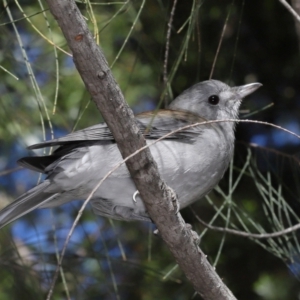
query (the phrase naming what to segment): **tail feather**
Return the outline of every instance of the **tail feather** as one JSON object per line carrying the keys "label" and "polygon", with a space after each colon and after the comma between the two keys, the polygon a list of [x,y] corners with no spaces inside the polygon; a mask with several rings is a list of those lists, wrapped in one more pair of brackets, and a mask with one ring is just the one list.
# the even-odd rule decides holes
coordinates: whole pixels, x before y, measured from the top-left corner
{"label": "tail feather", "polygon": [[19,197],[13,202],[0,211],[0,228],[1,228],[24,215],[41,206],[52,199],[59,194],[53,194],[45,193],[44,191],[50,184],[48,180],[47,180],[33,188]]}
{"label": "tail feather", "polygon": [[23,167],[26,168],[30,169],[37,172],[44,173],[45,173],[45,169],[56,160],[58,159],[58,157],[53,155],[49,155],[51,156],[42,156],[28,157],[24,157],[19,160],[18,159],[18,164]]}

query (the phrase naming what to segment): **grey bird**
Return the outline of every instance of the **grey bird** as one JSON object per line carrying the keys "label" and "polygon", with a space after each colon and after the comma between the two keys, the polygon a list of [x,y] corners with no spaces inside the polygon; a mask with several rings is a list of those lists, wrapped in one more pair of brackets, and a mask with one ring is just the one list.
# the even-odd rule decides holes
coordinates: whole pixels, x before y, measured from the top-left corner
{"label": "grey bird", "polygon": [[[29,147],[29,149],[35,149],[53,146],[59,146],[51,155],[47,156],[22,158],[17,162],[22,166],[46,174],[46,180],[22,195],[6,207],[0,211],[0,228],[37,208],[49,208],[64,204],[75,199],[86,199],[97,184],[122,158],[110,130],[104,122],[69,134],[64,137],[40,143]],[[224,122],[196,126],[174,133],[163,140],[150,147],[151,152],[157,164],[162,177],[170,187],[174,189],[178,196],[180,208],[184,208],[209,193],[218,183],[223,176],[233,155],[235,122]],[[142,113],[136,116],[138,126],[144,134],[148,144],[170,132],[190,124],[212,120],[237,119],[240,104],[242,99],[259,88],[263,84],[253,83],[235,87],[230,87],[221,81],[209,80],[194,85],[183,92],[169,105],[168,109]],[[124,163],[103,182],[92,197],[90,202],[96,214],[114,219],[125,220],[138,220],[151,221],[142,200],[136,197],[136,188]]]}

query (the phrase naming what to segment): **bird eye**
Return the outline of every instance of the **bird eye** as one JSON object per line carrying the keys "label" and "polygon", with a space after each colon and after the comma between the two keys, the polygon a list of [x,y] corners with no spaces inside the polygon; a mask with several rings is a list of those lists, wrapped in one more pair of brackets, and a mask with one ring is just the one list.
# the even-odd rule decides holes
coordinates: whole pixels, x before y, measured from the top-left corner
{"label": "bird eye", "polygon": [[213,95],[208,98],[208,102],[213,105],[217,105],[219,102],[219,97],[217,95]]}

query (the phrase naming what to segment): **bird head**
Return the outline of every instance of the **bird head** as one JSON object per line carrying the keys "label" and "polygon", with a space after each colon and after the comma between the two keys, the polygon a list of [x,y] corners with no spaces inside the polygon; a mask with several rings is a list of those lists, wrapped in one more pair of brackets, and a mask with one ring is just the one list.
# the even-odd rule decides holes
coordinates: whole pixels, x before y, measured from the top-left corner
{"label": "bird head", "polygon": [[243,98],[257,90],[257,89],[263,85],[259,83],[253,83],[235,87],[231,87],[221,81],[215,80],[208,80],[196,84],[186,90],[175,99],[169,106],[170,109],[175,110],[182,110],[191,112],[209,120],[237,119],[240,105]]}

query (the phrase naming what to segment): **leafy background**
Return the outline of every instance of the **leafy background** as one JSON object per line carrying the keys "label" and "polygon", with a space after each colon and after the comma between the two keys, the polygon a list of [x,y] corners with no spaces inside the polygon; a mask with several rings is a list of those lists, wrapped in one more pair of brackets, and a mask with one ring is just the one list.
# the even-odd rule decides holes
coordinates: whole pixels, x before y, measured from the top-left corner
{"label": "leafy background", "polygon": [[[264,86],[245,100],[241,112],[241,117],[274,123],[299,134],[300,95],[299,86],[300,79],[299,38],[296,29],[299,25],[279,1],[270,0],[234,1],[177,1],[171,30],[167,76],[168,84],[163,81],[167,27],[174,1],[136,1],[121,2],[77,2],[95,37],[103,50],[126,99],[136,113],[161,106],[191,85],[211,77],[235,85],[258,81]],[[16,161],[23,156],[32,155],[25,146],[101,122],[101,116],[91,101],[75,68],[64,38],[44,1],[4,1],[0,13],[0,189],[0,208],[4,206],[41,180],[38,174],[18,168]],[[153,236],[154,224],[116,222],[96,216],[87,208],[71,239],[54,292],[53,299],[176,299],[202,298],[194,294],[192,287],[177,267],[161,239]],[[299,139],[272,127],[240,122],[236,131],[237,142],[234,162],[217,190],[191,207],[199,217],[218,226],[227,226],[253,232],[272,232],[299,222],[299,196],[298,167]],[[197,220],[189,208],[182,211],[185,220],[202,236],[200,245],[225,282],[239,299],[300,299],[299,278],[299,248],[297,232],[281,238],[259,241],[206,230]],[[58,208],[35,211],[0,230],[0,299],[45,299],[57,265],[57,258],[80,206],[79,200]]]}

